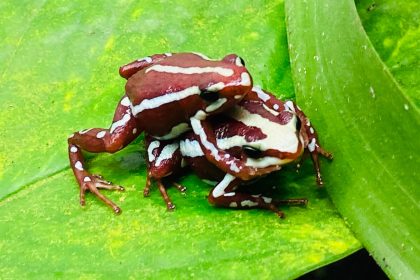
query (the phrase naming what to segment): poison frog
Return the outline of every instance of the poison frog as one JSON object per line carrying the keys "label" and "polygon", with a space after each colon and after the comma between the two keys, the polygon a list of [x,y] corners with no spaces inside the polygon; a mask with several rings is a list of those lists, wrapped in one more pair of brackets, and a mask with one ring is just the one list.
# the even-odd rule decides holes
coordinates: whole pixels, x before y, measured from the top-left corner
{"label": "poison frog", "polygon": [[[241,185],[267,174],[267,167],[272,171],[278,170],[284,165],[301,159],[304,152],[311,154],[316,174],[316,180],[319,185],[323,185],[319,163],[318,154],[332,160],[332,155],[320,146],[317,134],[309,120],[298,106],[292,101],[281,101],[272,94],[257,87],[253,87],[250,93],[231,109],[220,115],[212,117],[210,122],[215,135],[217,148],[226,151],[225,156],[214,162],[208,160],[204,151],[204,146],[199,136],[193,132],[188,132],[178,140],[162,141],[149,136],[146,138],[148,171],[147,183],[144,192],[145,196],[149,195],[151,181],[155,180],[169,210],[175,208],[166,191],[162,179],[174,174],[180,174],[183,167],[188,166],[202,179],[215,181],[216,185],[210,192],[208,199],[213,205],[238,209],[247,208],[264,208],[276,212],[280,217],[284,217],[284,213],[277,208],[282,204],[306,204],[306,199],[277,200],[261,195],[252,195],[241,191]],[[219,166],[229,166],[232,159],[237,159],[257,171],[252,174],[238,174],[225,169]],[[175,183],[179,190],[185,191],[185,188]]]}
{"label": "poison frog", "polygon": [[[120,100],[115,111],[112,123],[109,128],[94,128],[81,130],[70,135],[68,139],[68,148],[70,164],[80,188],[80,204],[85,206],[85,192],[90,191],[117,213],[121,212],[120,207],[100,193],[98,189],[124,190],[121,186],[115,185],[105,180],[99,175],[94,175],[86,170],[82,151],[97,153],[102,152],[114,153],[122,149],[144,132],[159,140],[166,140],[173,139],[191,129],[191,123],[195,131],[200,130],[201,141],[207,145],[203,149],[209,158],[218,161],[220,156],[225,156],[225,151],[216,149],[215,136],[211,135],[212,131],[208,129],[207,118],[212,115],[218,114],[232,107],[243,99],[252,90],[252,79],[245,66],[244,60],[235,54],[226,55],[222,60],[213,60],[199,53],[167,53],[154,55],[139,59],[120,67],[119,74],[128,81],[125,86],[125,93]],[[256,169],[246,166],[244,162],[236,161],[234,165],[252,175]]]}

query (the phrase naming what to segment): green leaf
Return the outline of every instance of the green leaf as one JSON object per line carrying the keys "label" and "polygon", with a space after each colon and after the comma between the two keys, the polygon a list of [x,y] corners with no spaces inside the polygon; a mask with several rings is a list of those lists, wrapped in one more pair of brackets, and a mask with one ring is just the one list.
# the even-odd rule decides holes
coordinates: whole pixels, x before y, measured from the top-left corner
{"label": "green leaf", "polygon": [[301,102],[303,109],[311,115],[314,122],[321,127],[322,142],[334,152],[335,157],[334,164],[324,164],[326,185],[333,201],[352,229],[376,260],[390,277],[398,279],[417,279],[420,273],[418,262],[420,254],[419,213],[420,190],[418,186],[420,179],[418,154],[420,150],[419,129],[420,119],[418,109],[405,93],[399,87],[376,53],[364,31],[356,11],[353,1],[305,1],[286,1],[286,9],[289,45],[293,77],[296,87],[297,102]]}
{"label": "green leaf", "polygon": [[358,11],[364,27],[373,45],[383,61],[388,67],[390,71],[398,83],[406,93],[409,98],[413,100],[417,108],[420,106],[420,80],[417,75],[420,70],[420,48],[419,44],[420,40],[420,2],[415,0],[394,1],[390,0],[375,1],[369,0],[360,0],[356,2]]}
{"label": "green leaf", "polygon": [[191,174],[181,181],[189,188],[185,199],[174,190],[168,190],[178,208],[174,213],[167,213],[158,191],[154,189],[149,199],[142,197],[146,169],[140,140],[115,155],[90,155],[88,163],[90,170],[126,187],[126,193],[105,193],[122,207],[124,213],[118,216],[91,195],[87,195],[87,207],[81,208],[78,201],[78,188],[68,164],[66,137],[73,132],[84,128],[109,126],[117,102],[124,90],[124,80],[118,76],[118,66],[134,59],[155,53],[189,51],[198,51],[217,58],[234,51],[244,57],[256,83],[284,97],[293,96],[284,22],[284,10],[282,1],[157,1],[103,1],[92,4],[80,1],[2,1],[0,5],[0,59],[3,67],[0,79],[0,196],[0,275],[4,278],[107,278],[115,276],[119,278],[250,278],[257,275],[263,278],[294,278],[314,268],[334,261],[359,249],[360,245],[350,232],[332,205],[324,189],[317,189],[310,161],[298,175],[292,167],[261,182],[259,186],[277,186],[277,197],[306,197],[311,201],[307,208],[285,208],[287,219],[279,221],[274,214],[264,210],[236,211],[214,208],[207,203],[208,187]]}

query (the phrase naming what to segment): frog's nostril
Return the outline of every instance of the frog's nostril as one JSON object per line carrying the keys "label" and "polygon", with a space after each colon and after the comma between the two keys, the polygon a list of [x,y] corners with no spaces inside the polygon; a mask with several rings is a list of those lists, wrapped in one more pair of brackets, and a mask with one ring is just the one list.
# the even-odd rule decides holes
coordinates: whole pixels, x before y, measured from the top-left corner
{"label": "frog's nostril", "polygon": [[260,158],[262,155],[263,154],[262,151],[256,148],[246,145],[244,146],[243,147],[243,151],[248,157],[255,158]]}
{"label": "frog's nostril", "polygon": [[218,92],[208,91],[203,91],[200,93],[200,97],[206,101],[209,102],[213,102],[219,99],[219,95]]}

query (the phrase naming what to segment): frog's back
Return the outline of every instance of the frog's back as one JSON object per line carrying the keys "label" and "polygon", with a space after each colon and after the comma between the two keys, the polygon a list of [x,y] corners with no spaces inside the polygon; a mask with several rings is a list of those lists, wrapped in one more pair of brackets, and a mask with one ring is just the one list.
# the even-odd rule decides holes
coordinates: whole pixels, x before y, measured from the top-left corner
{"label": "frog's back", "polygon": [[167,94],[173,94],[192,87],[197,87],[200,89],[204,89],[213,84],[222,83],[228,84],[233,80],[242,80],[240,75],[243,70],[236,71],[237,66],[222,60],[212,60],[200,54],[192,53],[179,53],[167,57],[148,67],[139,71],[128,79],[126,86],[126,92],[134,106],[146,99],[152,99]]}

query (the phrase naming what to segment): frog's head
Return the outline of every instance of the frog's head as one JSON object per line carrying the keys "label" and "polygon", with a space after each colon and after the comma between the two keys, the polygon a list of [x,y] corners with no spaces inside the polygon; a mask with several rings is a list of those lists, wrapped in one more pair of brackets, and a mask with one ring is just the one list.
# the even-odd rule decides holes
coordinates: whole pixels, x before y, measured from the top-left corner
{"label": "frog's head", "polygon": [[[255,101],[244,100],[240,104],[236,105],[229,115],[229,121],[225,121],[216,127],[217,146],[221,149],[227,150],[233,156],[241,159],[247,163],[245,165],[256,168],[264,168],[272,166],[280,166],[294,161],[302,155],[304,148],[303,139],[300,132],[300,120],[293,112],[287,111],[277,111],[269,109],[262,101]],[[254,177],[261,175],[257,171]]]}
{"label": "frog's head", "polygon": [[233,106],[242,100],[252,89],[252,78],[245,66],[245,63],[243,59],[237,55],[233,54],[229,54],[220,61],[214,61],[210,62],[215,65],[207,69],[213,69],[213,73],[209,74],[205,84],[201,83],[200,88],[200,96],[203,101],[203,106],[202,108],[208,115],[217,114]]}

